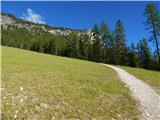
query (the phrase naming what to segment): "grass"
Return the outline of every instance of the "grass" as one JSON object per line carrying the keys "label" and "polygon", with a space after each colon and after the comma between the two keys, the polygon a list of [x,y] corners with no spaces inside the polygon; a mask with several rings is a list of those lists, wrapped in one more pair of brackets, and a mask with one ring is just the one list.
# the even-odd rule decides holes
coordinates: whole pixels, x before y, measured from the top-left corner
{"label": "grass", "polygon": [[68,58],[49,55],[28,51],[14,48],[6,47],[2,47],[2,114],[2,119],[7,120],[17,119],[18,120],[24,119],[31,120],[49,120],[66,119],[75,120],[79,119],[104,120],[120,120],[124,119],[135,120],[139,119],[138,117],[137,104],[130,94],[129,89],[116,77],[116,72],[109,68],[98,64],[97,63]]}
{"label": "grass", "polygon": [[160,94],[160,72],[158,71],[147,70],[138,68],[124,67],[120,67],[124,69],[138,78],[145,81],[146,83],[153,87],[153,90],[154,88],[156,92]]}

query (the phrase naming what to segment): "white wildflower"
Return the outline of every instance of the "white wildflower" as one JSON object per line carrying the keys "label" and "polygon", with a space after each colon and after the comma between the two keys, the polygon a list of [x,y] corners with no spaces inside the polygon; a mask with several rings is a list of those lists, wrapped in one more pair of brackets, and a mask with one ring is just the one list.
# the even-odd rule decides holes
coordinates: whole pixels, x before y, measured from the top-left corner
{"label": "white wildflower", "polygon": [[17,118],[17,115],[15,113],[14,118]]}
{"label": "white wildflower", "polygon": [[4,99],[6,99],[5,95],[3,98]]}
{"label": "white wildflower", "polygon": [[20,87],[20,91],[23,91],[23,87]]}
{"label": "white wildflower", "polygon": [[20,102],[23,102],[25,100],[21,99],[20,98]]}
{"label": "white wildflower", "polygon": [[18,113],[18,110],[15,112]]}
{"label": "white wildflower", "polygon": [[148,118],[150,115],[148,112],[147,114]]}
{"label": "white wildflower", "polygon": [[13,97],[12,95],[12,99],[15,99],[14,95]]}
{"label": "white wildflower", "polygon": [[46,105],[48,104],[42,103],[39,105],[44,108],[48,108],[50,106]]}
{"label": "white wildflower", "polygon": [[38,98],[33,98],[32,101],[33,102],[35,103],[38,102]]}
{"label": "white wildflower", "polygon": [[56,118],[53,116],[52,119],[53,120]]}

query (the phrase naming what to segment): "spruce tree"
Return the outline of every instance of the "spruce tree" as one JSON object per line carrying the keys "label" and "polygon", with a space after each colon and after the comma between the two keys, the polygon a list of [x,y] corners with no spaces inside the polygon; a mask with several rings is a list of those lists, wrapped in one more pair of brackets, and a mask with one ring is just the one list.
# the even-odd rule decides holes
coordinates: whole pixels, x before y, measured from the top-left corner
{"label": "spruce tree", "polygon": [[160,37],[160,13],[157,7],[158,6],[156,6],[153,4],[147,4],[145,9],[145,13],[144,13],[147,19],[146,22],[147,29],[150,29],[151,31],[151,35],[152,33],[151,39],[156,45],[157,52],[159,64],[160,64],[160,39],[159,41]]}
{"label": "spruce tree", "polygon": [[75,33],[71,33],[67,38],[67,42],[65,48],[64,55],[69,57],[78,58],[79,58],[79,51],[78,38],[76,34]]}
{"label": "spruce tree", "polygon": [[106,47],[109,40],[110,34],[110,33],[109,29],[105,22],[103,20],[100,27],[100,31],[99,35],[100,34],[101,41]]}
{"label": "spruce tree", "polygon": [[99,35],[99,29],[98,24],[94,24],[92,32],[94,32],[94,33]]}
{"label": "spruce tree", "polygon": [[89,42],[88,41],[88,37],[87,36],[82,34],[80,37],[79,42],[79,57],[82,59],[84,59],[88,60],[88,54],[89,54],[88,50],[88,46]]}
{"label": "spruce tree", "polygon": [[137,67],[138,65],[138,55],[136,51],[136,49],[134,43],[131,43],[131,45],[128,51],[129,51],[128,56],[128,65],[132,67]]}
{"label": "spruce tree", "polygon": [[152,67],[151,60],[151,54],[149,49],[147,40],[144,38],[141,40],[140,41],[138,44],[138,53],[140,61],[140,66],[144,68],[148,69]]}
{"label": "spruce tree", "polygon": [[126,42],[126,38],[124,30],[123,24],[119,19],[116,23],[115,34],[115,44],[116,48],[115,46],[116,52],[116,54],[117,64],[124,65],[128,64],[127,63],[127,56],[126,58],[127,51]]}
{"label": "spruce tree", "polygon": [[95,39],[93,42],[92,47],[92,56],[93,60],[99,62],[100,60],[100,40],[98,37],[96,38]]}

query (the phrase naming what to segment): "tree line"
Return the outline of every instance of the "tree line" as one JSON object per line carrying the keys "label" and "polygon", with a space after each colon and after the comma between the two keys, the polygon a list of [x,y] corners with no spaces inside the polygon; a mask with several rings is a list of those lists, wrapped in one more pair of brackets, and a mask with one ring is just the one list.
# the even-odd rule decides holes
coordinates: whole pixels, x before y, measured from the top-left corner
{"label": "tree line", "polygon": [[101,25],[95,24],[92,30],[95,39],[91,41],[88,35],[84,34],[77,35],[76,31],[72,31],[68,36],[64,36],[54,35],[44,31],[40,29],[35,30],[35,32],[31,32],[24,28],[19,28],[15,26],[10,26],[6,29],[2,29],[1,44],[3,45],[15,47],[51,54],[76,58],[93,61],[118,65],[128,66],[135,67],[139,67],[147,69],[151,69],[160,70],[160,52],[159,48],[160,40],[159,42],[160,36],[160,14],[157,7],[153,4],[148,4],[145,9],[145,15],[147,19],[146,24],[151,32],[151,41],[155,42],[156,49],[154,53],[151,52],[148,45],[148,41],[146,38],[142,38],[137,44],[131,43],[131,45],[127,47],[126,40],[125,30],[121,20],[117,20],[115,26],[115,30],[111,31],[105,21],[102,21]]}

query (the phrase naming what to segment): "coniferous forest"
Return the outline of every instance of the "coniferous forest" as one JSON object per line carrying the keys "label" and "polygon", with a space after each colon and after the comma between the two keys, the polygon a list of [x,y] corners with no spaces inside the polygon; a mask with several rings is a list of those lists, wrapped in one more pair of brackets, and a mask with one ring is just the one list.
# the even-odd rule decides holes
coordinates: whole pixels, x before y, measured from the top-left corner
{"label": "coniferous forest", "polygon": [[[89,37],[85,34],[77,34],[77,31],[72,31],[68,36],[60,35],[54,35],[47,32],[42,31],[41,29],[35,29],[34,33],[25,28],[21,28],[14,26],[10,26],[9,25],[7,29],[1,28],[1,45],[15,47],[35,51],[50,54],[75,58],[104,63],[119,65],[144,68],[149,69],[160,70],[160,12],[157,6],[153,4],[148,4],[144,11],[144,16],[146,16],[146,21],[143,27],[148,28],[145,30],[150,32],[150,38],[142,38],[137,44],[131,43],[131,45],[127,45],[127,41],[125,33],[126,29],[125,29],[122,21],[118,19],[115,25],[115,29],[110,31],[110,29],[105,21],[102,21],[101,24],[97,24],[93,25],[92,31],[95,39],[91,41]],[[149,42],[154,44],[155,50],[151,51],[149,47]],[[33,23],[28,22],[29,25]]]}

